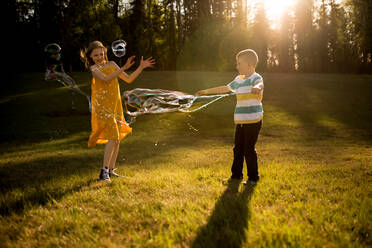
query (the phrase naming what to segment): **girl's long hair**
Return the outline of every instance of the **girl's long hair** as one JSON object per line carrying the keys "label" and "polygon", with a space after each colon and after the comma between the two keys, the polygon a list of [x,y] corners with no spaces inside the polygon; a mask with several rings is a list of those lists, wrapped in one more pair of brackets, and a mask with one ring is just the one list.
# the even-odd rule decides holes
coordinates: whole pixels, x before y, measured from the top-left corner
{"label": "girl's long hair", "polygon": [[90,71],[90,67],[95,64],[91,57],[90,56],[93,50],[97,48],[101,48],[105,50],[104,51],[106,61],[108,61],[107,52],[107,48],[99,41],[92,41],[88,46],[88,48],[81,50],[80,51],[80,56],[84,63],[86,68]]}

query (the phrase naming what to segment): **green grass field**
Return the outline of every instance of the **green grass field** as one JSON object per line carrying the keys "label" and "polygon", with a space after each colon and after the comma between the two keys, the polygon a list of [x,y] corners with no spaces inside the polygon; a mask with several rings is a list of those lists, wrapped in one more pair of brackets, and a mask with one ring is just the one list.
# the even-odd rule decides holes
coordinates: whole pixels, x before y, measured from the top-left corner
{"label": "green grass field", "polygon": [[[104,146],[88,149],[87,142],[90,132],[90,118],[86,99],[82,96],[76,96],[77,111],[71,111],[71,95],[69,90],[54,82],[44,82],[42,73],[18,75],[0,94],[0,109],[3,123],[0,132],[0,247],[367,247],[372,245],[372,76],[329,74],[263,74],[265,82],[264,103],[265,114],[263,127],[257,145],[261,180],[254,189],[240,184],[224,185],[222,181],[230,176],[234,129],[233,119],[234,97],[225,98],[200,111],[191,114],[175,113],[140,116],[133,125],[133,133],[122,141],[117,162],[118,172],[126,176],[108,183],[96,181],[102,164]],[[179,90],[191,93],[203,88],[222,85],[232,80],[235,73],[199,72],[145,72],[131,85],[121,83],[121,91],[139,87]],[[88,73],[73,73],[83,92],[90,92]]]}

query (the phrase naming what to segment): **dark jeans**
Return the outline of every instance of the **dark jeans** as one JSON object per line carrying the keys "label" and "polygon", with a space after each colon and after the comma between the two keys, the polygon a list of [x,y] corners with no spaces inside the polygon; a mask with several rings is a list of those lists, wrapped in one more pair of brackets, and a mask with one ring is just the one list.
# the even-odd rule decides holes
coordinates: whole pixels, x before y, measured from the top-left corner
{"label": "dark jeans", "polygon": [[234,159],[231,170],[232,172],[232,178],[243,178],[243,169],[244,157],[247,165],[248,179],[254,181],[258,181],[259,179],[258,167],[257,158],[257,154],[255,149],[255,145],[257,141],[259,133],[261,129],[262,125],[262,121],[257,123],[247,124],[237,124],[236,128],[235,137],[235,145],[233,149],[234,153]]}

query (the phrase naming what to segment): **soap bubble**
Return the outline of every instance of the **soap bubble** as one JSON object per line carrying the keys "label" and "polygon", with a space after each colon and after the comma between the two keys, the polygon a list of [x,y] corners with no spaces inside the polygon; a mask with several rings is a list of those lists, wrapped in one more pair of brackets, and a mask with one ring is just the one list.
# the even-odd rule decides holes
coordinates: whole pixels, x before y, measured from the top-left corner
{"label": "soap bubble", "polygon": [[113,52],[115,56],[119,57],[123,57],[125,55],[126,51],[126,45],[127,45],[125,41],[120,39],[118,40],[117,40],[113,42],[112,43],[111,47]]}
{"label": "soap bubble", "polygon": [[49,76],[50,72],[54,72],[56,71],[61,72],[63,71],[63,67],[61,61],[61,48],[58,44],[54,43],[52,43],[47,45],[46,45],[44,49],[45,55],[45,65],[47,70],[46,73],[46,78]]}
{"label": "soap bubble", "polygon": [[54,80],[60,83],[71,90],[72,96],[72,109],[75,109],[74,97],[75,93],[81,94],[86,97],[89,105],[89,109],[91,112],[91,103],[90,96],[81,90],[78,86],[75,81],[72,77],[65,73],[61,59],[61,53],[62,49],[57,43],[52,43],[45,46],[44,51],[46,56],[45,61],[46,70],[45,73],[45,80],[50,81]]}
{"label": "soap bubble", "polygon": [[61,57],[61,50],[62,50],[60,46],[59,45],[55,43],[52,43],[45,46],[44,51],[46,54],[48,59],[54,60],[56,61],[60,61]]}

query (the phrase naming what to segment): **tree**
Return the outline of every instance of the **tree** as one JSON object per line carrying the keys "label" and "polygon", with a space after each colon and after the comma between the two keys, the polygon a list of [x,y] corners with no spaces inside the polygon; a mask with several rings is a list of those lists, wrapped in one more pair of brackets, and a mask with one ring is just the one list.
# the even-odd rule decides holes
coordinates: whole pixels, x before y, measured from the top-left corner
{"label": "tree", "polygon": [[257,52],[259,59],[259,63],[257,69],[257,70],[262,71],[266,71],[267,69],[268,53],[268,49],[269,31],[270,33],[268,21],[266,17],[266,12],[263,4],[259,3],[257,6],[257,11],[254,19],[254,23],[252,27],[253,40],[252,44],[252,48]]}
{"label": "tree", "polygon": [[278,55],[279,71],[284,72],[292,72],[295,70],[294,51],[293,23],[293,19],[289,12],[285,11],[283,14],[281,21],[281,26],[279,30],[278,38],[277,43],[278,51]]}
{"label": "tree", "polygon": [[[372,73],[372,0],[345,0],[341,3],[335,0],[298,0],[293,12],[287,11],[283,16],[280,29],[271,29],[261,0],[254,8],[244,0],[131,0],[127,3],[119,0],[24,0],[20,1],[7,1],[7,10],[14,20],[9,26],[11,31],[17,30],[12,45],[27,49],[28,55],[39,60],[26,68],[32,70],[43,70],[43,49],[47,43],[57,42],[62,46],[63,61],[66,69],[82,69],[82,64],[79,58],[79,50],[94,40],[99,40],[109,47],[112,41],[120,38],[127,41],[127,55],[154,56],[157,61],[156,68],[163,70],[186,69],[209,70],[234,70],[236,52],[246,48],[252,48],[258,53],[260,61],[257,69],[261,71],[273,70],[286,72],[296,70],[303,72],[347,72]],[[12,57],[17,58],[23,56],[19,48]],[[115,59],[110,52],[110,59]],[[23,37],[27,37],[26,43]]]}
{"label": "tree", "polygon": [[372,73],[372,0],[349,0],[347,3],[350,8],[351,8],[352,12],[353,31],[356,45],[358,50],[358,54],[360,58],[359,69],[360,72],[367,72]]}
{"label": "tree", "polygon": [[299,71],[305,72],[309,72],[313,70],[312,65],[313,53],[311,44],[313,37],[313,0],[302,0],[297,3],[295,7],[295,28],[294,26],[295,49],[296,63]]}
{"label": "tree", "polygon": [[328,18],[327,9],[327,4],[325,0],[321,0],[321,4],[319,8],[318,14],[318,18],[316,21],[317,26],[316,27],[313,38],[317,42],[312,42],[311,49],[315,55],[312,60],[313,64],[312,67],[312,71],[325,72],[329,71],[329,65],[328,46],[329,36],[328,38],[329,32]]}

